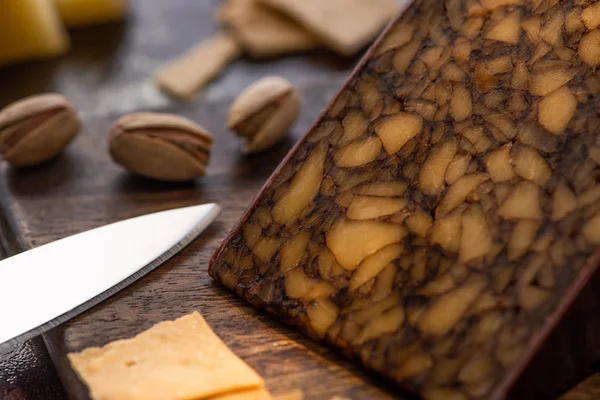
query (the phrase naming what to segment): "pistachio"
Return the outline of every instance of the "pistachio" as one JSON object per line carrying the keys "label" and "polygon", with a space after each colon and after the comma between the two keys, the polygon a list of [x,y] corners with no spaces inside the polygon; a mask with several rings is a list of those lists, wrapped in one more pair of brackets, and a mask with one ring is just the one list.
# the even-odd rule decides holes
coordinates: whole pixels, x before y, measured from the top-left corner
{"label": "pistachio", "polygon": [[0,152],[6,161],[15,166],[29,166],[41,163],[55,156],[65,148],[78,132],[80,123],[75,109],[64,96],[57,94],[42,94],[25,98],[7,106],[0,111]]}
{"label": "pistachio", "polygon": [[245,153],[253,153],[265,150],[282,140],[297,117],[300,106],[300,99],[296,89],[290,82],[280,77],[266,77],[254,83],[245,89],[234,101],[229,111],[227,127],[241,137],[245,137],[247,141],[244,148]]}
{"label": "pistachio", "polygon": [[185,181],[204,175],[209,158],[213,137],[206,129],[187,119],[176,115],[156,113],[134,113],[122,117],[114,123],[109,139],[109,150],[113,160],[130,171],[146,177],[168,181]]}

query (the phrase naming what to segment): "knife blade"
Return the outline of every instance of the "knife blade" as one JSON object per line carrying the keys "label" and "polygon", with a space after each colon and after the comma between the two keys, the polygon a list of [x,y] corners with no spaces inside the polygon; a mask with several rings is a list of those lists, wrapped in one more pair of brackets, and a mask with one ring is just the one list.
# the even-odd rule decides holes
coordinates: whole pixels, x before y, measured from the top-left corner
{"label": "knife blade", "polygon": [[222,209],[216,204],[205,204],[149,214],[117,222],[61,239],[16,255],[0,262],[0,352],[55,327],[106,299],[156,268],[186,246],[208,227]]}

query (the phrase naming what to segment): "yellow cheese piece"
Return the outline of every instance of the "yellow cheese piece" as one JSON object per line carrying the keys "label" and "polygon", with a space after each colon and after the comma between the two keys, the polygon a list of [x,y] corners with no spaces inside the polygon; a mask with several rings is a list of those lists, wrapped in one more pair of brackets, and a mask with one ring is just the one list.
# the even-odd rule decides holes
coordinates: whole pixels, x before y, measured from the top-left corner
{"label": "yellow cheese piece", "polygon": [[55,9],[54,0],[2,0],[0,7],[0,65],[28,59],[53,57],[62,54],[68,50],[70,41]]}
{"label": "yellow cheese piece", "polygon": [[58,9],[60,15],[64,23],[69,27],[75,27],[98,24],[109,22],[117,21],[125,18],[129,7],[129,0],[54,0]]}
{"label": "yellow cheese piece", "polygon": [[81,352],[67,354],[71,364],[79,376],[88,386],[92,400],[179,400],[204,399],[239,391],[248,391],[256,389],[258,393],[248,393],[247,400],[264,400],[257,395],[265,395],[257,390],[264,387],[264,381],[255,371],[233,353],[212,330],[208,324],[197,311],[172,321],[163,321],[132,338],[114,341],[100,348],[96,347],[89,348]]}

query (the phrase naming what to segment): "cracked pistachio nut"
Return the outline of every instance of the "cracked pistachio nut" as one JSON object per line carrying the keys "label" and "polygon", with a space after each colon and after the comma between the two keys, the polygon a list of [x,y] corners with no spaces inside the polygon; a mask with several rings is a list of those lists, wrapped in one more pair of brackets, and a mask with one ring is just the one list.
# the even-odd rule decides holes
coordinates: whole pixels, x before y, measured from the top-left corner
{"label": "cracked pistachio nut", "polygon": [[244,148],[245,153],[256,153],[267,149],[283,139],[297,118],[300,107],[300,98],[296,89],[290,82],[280,77],[266,77],[254,83],[245,89],[234,101],[229,111],[227,127],[241,137],[245,137],[247,141]]}
{"label": "cracked pistachio nut", "polygon": [[0,152],[6,161],[15,166],[29,166],[41,163],[55,156],[63,150],[76,135],[80,127],[80,122],[75,109],[63,95],[49,93],[28,97],[11,104],[0,110]]}
{"label": "cracked pistachio nut", "polygon": [[183,117],[171,114],[153,113],[133,113],[122,117],[116,121],[112,128],[109,140],[109,151],[113,160],[131,172],[150,178],[167,181],[186,181],[205,175],[207,165],[213,140],[213,136],[207,130],[195,123]]}

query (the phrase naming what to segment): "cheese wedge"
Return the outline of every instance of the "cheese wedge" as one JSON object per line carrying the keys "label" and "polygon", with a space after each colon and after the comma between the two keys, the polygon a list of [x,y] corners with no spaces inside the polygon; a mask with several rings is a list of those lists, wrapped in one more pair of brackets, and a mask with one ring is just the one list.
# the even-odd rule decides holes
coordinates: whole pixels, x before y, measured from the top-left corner
{"label": "cheese wedge", "polygon": [[64,23],[70,27],[75,27],[99,24],[109,22],[117,21],[125,18],[129,7],[129,0],[54,0],[59,13]]}
{"label": "cheese wedge", "polygon": [[57,13],[52,0],[4,0],[1,5],[0,18],[0,65],[7,64],[23,60],[39,58],[48,58],[62,54],[68,50],[70,42]]}
{"label": "cheese wedge", "polygon": [[[250,208],[212,258],[209,273],[240,296],[395,381],[401,387],[426,400],[543,399],[556,398],[600,361],[600,256],[600,174],[600,38],[598,1],[576,2],[501,0],[417,0],[411,1],[367,55],[321,117],[275,171]],[[351,0],[264,0],[298,16],[299,21],[321,27],[322,37],[350,11],[316,12]],[[365,0],[364,20],[376,2]]]}

